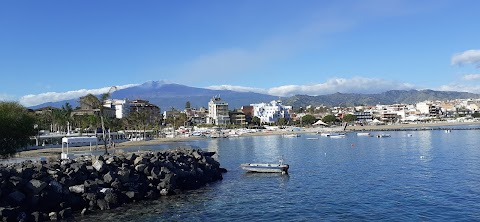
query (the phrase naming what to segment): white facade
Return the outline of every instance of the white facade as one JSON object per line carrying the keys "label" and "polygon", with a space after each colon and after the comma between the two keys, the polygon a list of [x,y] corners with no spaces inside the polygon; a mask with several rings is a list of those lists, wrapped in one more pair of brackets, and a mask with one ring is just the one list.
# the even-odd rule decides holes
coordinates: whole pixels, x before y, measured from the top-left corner
{"label": "white facade", "polygon": [[127,99],[123,100],[114,99],[110,99],[105,101],[104,106],[110,108],[115,109],[115,114],[116,118],[121,119],[127,116],[129,116],[128,115],[130,111],[129,105],[129,101]]}
{"label": "white facade", "polygon": [[416,104],[416,109],[422,114],[429,114],[430,112],[430,108],[432,104],[433,103],[426,101],[428,102],[421,102]]}
{"label": "white facade", "polygon": [[276,122],[281,118],[290,119],[290,117],[289,110],[293,109],[292,108],[291,106],[283,106],[279,100],[275,100],[268,103],[266,103],[252,104],[254,113],[253,115],[259,117],[262,123],[272,123]]}
{"label": "white facade", "polygon": [[209,101],[208,106],[208,114],[206,120],[207,124],[221,125],[225,125],[230,124],[230,119],[228,111],[228,103],[224,101],[219,97],[214,97]]}

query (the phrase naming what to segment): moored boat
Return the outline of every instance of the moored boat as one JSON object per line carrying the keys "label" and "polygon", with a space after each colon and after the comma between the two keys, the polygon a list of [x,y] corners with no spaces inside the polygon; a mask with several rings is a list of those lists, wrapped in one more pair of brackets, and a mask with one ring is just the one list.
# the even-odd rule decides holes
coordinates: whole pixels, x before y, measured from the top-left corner
{"label": "moored boat", "polygon": [[328,137],[333,138],[344,138],[347,136],[344,134],[332,134]]}
{"label": "moored boat", "polygon": [[245,170],[249,172],[262,173],[277,173],[288,174],[289,165],[283,163],[283,159],[282,161],[281,159],[279,164],[261,163],[249,163],[241,164],[240,166]]}

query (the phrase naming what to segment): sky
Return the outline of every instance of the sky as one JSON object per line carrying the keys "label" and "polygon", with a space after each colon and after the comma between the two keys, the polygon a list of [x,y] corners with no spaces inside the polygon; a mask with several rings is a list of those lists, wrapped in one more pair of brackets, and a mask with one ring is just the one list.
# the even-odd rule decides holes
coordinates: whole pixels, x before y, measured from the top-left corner
{"label": "sky", "polygon": [[163,81],[196,87],[260,92],[278,96],[290,96],[298,94],[321,95],[338,92],[349,93],[378,93],[390,90],[426,89],[480,93],[480,0],[388,0],[288,1],[284,0],[200,1],[172,1],[74,0],[70,1],[52,0],[0,0],[0,101],[17,101],[26,106],[32,106],[46,102],[77,98],[88,93],[104,93],[114,86],[119,89],[151,81]]}

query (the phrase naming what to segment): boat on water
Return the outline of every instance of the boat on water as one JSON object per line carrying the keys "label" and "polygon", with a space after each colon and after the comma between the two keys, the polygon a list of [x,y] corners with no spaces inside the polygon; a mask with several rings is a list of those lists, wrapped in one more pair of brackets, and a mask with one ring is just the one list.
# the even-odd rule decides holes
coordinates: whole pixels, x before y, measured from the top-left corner
{"label": "boat on water", "polygon": [[345,138],[346,136],[346,134],[341,133],[339,134],[331,134],[327,137],[334,138]]}
{"label": "boat on water", "polygon": [[357,136],[370,136],[372,135],[368,132],[359,132],[358,131]]}
{"label": "boat on water", "polygon": [[377,138],[390,137],[392,136],[389,134],[379,134],[378,133]]}
{"label": "boat on water", "polygon": [[261,173],[275,173],[288,174],[289,165],[283,163],[283,159],[282,161],[281,159],[279,164],[261,163],[245,163],[240,165],[242,168],[248,172]]}
{"label": "boat on water", "polygon": [[300,137],[300,134],[286,134],[282,136],[287,137],[293,138]]}

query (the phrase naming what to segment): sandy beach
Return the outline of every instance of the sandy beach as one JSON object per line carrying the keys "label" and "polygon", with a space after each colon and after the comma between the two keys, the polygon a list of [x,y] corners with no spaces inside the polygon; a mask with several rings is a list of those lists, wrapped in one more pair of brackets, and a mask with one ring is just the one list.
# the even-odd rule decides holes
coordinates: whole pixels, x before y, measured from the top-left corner
{"label": "sandy beach", "polygon": [[[433,127],[442,127],[446,128],[454,126],[471,125],[474,127],[480,127],[480,122],[438,122],[436,123],[406,124],[388,125],[378,125],[356,126],[348,126],[345,132],[358,131],[373,131],[396,130],[404,130],[413,129],[411,130]],[[131,147],[149,145],[167,143],[172,143],[181,141],[209,139],[205,137],[177,137],[175,138],[157,138],[147,141],[130,141],[116,144],[115,152],[121,152],[122,149]],[[300,134],[311,133],[334,132],[342,131],[343,127],[310,127],[300,131],[294,131],[296,132],[282,130],[276,131],[267,131],[245,134],[241,136],[254,136],[277,135],[296,133]],[[54,157],[59,157],[61,153],[61,148],[46,148],[37,150],[21,151],[15,155],[16,158],[20,158],[43,157],[47,158]],[[87,146],[82,147],[70,147],[69,151],[73,152],[84,151],[89,151],[91,147]],[[98,149],[103,150],[103,144],[99,144]],[[109,149],[109,152],[113,152],[113,149]]]}

